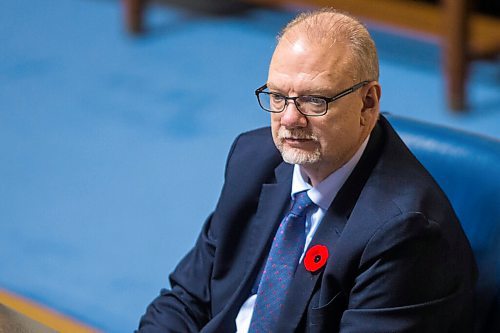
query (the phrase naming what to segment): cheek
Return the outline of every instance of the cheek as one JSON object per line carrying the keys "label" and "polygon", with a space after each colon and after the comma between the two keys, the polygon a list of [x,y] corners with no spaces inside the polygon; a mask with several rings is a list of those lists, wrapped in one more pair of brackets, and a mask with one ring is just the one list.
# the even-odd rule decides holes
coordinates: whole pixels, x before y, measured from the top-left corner
{"label": "cheek", "polygon": [[345,128],[339,127],[338,124],[332,123],[322,125],[324,126],[316,127],[313,131],[316,136],[317,136],[320,147],[321,152],[325,155],[330,155],[335,153],[343,144],[345,137],[349,133],[346,133]]}
{"label": "cheek", "polygon": [[280,123],[279,119],[278,119],[272,115],[271,116],[271,130],[273,138],[276,144],[276,141],[278,133],[280,127]]}
{"label": "cheek", "polygon": [[270,113],[271,124],[278,124],[279,126],[280,122],[280,121],[282,113]]}
{"label": "cheek", "polygon": [[271,127],[273,131],[273,132],[277,132],[280,126],[280,114],[271,114]]}

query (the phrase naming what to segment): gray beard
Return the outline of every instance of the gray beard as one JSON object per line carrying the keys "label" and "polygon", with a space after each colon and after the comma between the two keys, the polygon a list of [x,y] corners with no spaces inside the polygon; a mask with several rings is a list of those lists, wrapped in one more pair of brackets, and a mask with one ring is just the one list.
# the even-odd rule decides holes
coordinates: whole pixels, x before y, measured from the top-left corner
{"label": "gray beard", "polygon": [[320,161],[321,154],[318,148],[312,152],[306,152],[296,148],[284,148],[281,144],[278,148],[281,154],[284,161],[288,163],[293,164],[303,165],[312,164],[316,163]]}
{"label": "gray beard", "polygon": [[289,130],[283,127],[280,127],[278,133],[277,147],[281,154],[284,161],[291,164],[296,164],[300,165],[313,164],[319,162],[321,158],[321,153],[319,147],[312,152],[308,152],[295,148],[285,148],[282,140],[288,137],[318,140],[314,135],[303,130],[297,129],[293,130]]}

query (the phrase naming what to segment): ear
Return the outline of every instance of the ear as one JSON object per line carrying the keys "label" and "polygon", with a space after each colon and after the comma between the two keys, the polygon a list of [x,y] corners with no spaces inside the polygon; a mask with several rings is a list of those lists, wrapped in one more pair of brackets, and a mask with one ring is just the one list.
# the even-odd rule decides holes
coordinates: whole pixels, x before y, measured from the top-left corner
{"label": "ear", "polygon": [[380,107],[381,88],[379,83],[376,81],[372,81],[374,82],[370,82],[363,97],[363,106],[361,114],[361,125],[364,126],[368,125],[373,126],[378,118]]}

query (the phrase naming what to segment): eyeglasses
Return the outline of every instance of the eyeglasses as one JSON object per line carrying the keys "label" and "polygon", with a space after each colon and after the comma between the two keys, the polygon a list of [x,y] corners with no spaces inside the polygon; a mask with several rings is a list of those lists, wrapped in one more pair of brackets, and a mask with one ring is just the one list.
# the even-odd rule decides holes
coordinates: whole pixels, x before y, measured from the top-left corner
{"label": "eyeglasses", "polygon": [[346,89],[332,97],[328,97],[313,95],[308,95],[292,97],[285,96],[281,94],[273,92],[263,91],[267,89],[267,84],[263,85],[255,91],[260,107],[266,111],[274,113],[279,113],[284,111],[290,100],[294,103],[298,111],[305,116],[321,116],[326,114],[328,110],[328,104],[349,94],[350,94],[371,82],[369,81],[362,81],[347,89]]}

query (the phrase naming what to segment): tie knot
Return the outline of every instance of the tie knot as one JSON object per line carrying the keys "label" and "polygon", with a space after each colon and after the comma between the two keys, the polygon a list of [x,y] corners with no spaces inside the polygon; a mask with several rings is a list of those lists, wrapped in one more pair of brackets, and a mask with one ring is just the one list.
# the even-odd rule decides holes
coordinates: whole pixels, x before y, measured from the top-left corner
{"label": "tie knot", "polygon": [[290,212],[291,213],[297,216],[303,216],[305,212],[310,206],[314,204],[307,194],[307,191],[303,191],[298,193],[294,196],[294,198],[293,203]]}

